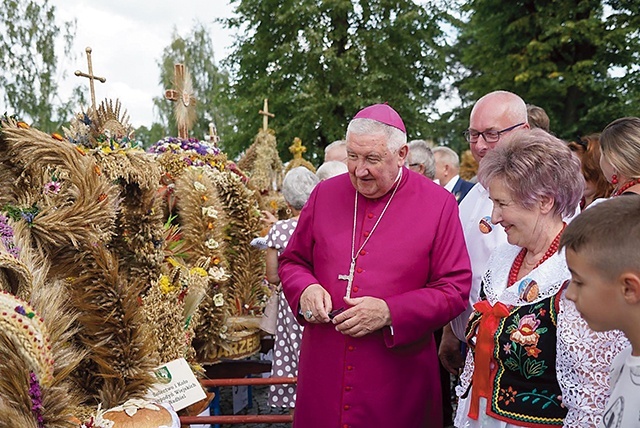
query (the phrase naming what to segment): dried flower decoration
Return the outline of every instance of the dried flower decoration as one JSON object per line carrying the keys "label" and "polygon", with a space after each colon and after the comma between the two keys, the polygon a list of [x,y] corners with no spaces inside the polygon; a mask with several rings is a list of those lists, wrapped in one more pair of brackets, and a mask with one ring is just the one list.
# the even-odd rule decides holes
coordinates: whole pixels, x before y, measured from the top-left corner
{"label": "dried flower decoration", "polygon": [[202,207],[202,212],[203,216],[205,216],[216,219],[218,218],[218,212],[213,206],[209,206],[207,207]]}
{"label": "dried flower decoration", "polygon": [[218,248],[219,246],[219,244],[215,239],[211,238],[205,242],[205,246],[210,249],[213,250]]}
{"label": "dried flower decoration", "polygon": [[43,193],[46,194],[58,194],[60,191],[61,187],[61,183],[57,181],[53,180],[44,185],[43,189]]}
{"label": "dried flower decoration", "polygon": [[36,376],[34,372],[30,370],[29,375],[29,394],[32,403],[31,410],[33,414],[36,419],[38,428],[45,428],[44,419],[42,414],[43,410],[42,401],[42,393],[40,385]]}
{"label": "dried flower decoration", "polygon": [[0,213],[0,241],[9,254],[16,258],[20,258],[19,257],[20,248],[14,243],[14,237],[13,228],[8,224],[9,219]]}
{"label": "dried flower decoration", "polygon": [[208,271],[209,276],[215,281],[217,282],[221,282],[226,281],[229,277],[229,275],[225,272],[224,268],[216,266],[212,266]]}
{"label": "dried flower decoration", "polygon": [[195,275],[193,274],[198,275],[202,277],[207,277],[207,275],[208,275],[206,270],[200,267],[194,267],[189,270],[190,274]]}
{"label": "dried flower decoration", "polygon": [[38,214],[40,210],[35,204],[30,207],[21,208],[8,204],[2,207],[2,211],[5,211],[10,219],[17,222],[18,221],[23,220],[31,225],[34,219]]}
{"label": "dried flower decoration", "polygon": [[179,287],[173,284],[167,276],[163,274],[160,277],[158,285],[163,294],[168,294],[178,289]]}
{"label": "dried flower decoration", "polygon": [[217,293],[219,294],[214,295],[213,299],[215,307],[220,307],[224,305],[224,295],[221,293]]}
{"label": "dried flower decoration", "polygon": [[194,183],[194,188],[199,191],[202,192],[206,191],[206,186],[205,186],[201,183],[197,181],[195,182]]}

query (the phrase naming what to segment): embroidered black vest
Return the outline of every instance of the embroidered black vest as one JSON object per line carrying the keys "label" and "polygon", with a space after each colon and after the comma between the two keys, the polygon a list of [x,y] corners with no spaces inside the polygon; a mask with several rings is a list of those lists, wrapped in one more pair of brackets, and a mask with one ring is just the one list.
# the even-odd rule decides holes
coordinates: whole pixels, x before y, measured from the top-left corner
{"label": "embroidered black vest", "polygon": [[[492,380],[493,388],[487,414],[497,419],[524,426],[538,427],[547,426],[562,426],[568,409],[561,407],[561,390],[557,380],[556,368],[557,314],[559,294],[530,305],[513,307],[507,317],[501,320],[494,335],[494,362],[498,367]],[[471,317],[466,331],[468,340],[474,336],[482,314],[474,312]],[[481,299],[486,299],[483,288],[481,288]]]}

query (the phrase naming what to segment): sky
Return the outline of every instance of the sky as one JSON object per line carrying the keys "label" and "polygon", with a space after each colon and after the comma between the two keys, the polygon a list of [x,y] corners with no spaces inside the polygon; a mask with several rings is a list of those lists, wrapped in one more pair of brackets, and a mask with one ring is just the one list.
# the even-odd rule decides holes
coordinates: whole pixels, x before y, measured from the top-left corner
{"label": "sky", "polygon": [[233,40],[232,32],[223,28],[222,23],[214,22],[218,18],[231,18],[233,9],[228,0],[113,0],[106,1],[84,0],[49,0],[49,4],[55,5],[58,24],[62,29],[62,22],[77,18],[77,27],[73,50],[75,58],[64,58],[62,44],[57,48],[60,95],[63,99],[71,94],[72,88],[80,83],[86,87],[87,100],[90,100],[89,80],[73,75],[76,70],[89,72],[85,48],[92,47],[92,63],[94,75],[107,78],[105,83],[95,82],[96,104],[107,98],[119,99],[130,116],[130,123],[136,128],[143,125],[149,127],[157,118],[153,110],[153,98],[164,94],[165,89],[159,85],[160,69],[158,65],[165,47],[169,46],[174,27],[180,35],[187,36],[196,21],[211,30],[216,65],[230,53]]}

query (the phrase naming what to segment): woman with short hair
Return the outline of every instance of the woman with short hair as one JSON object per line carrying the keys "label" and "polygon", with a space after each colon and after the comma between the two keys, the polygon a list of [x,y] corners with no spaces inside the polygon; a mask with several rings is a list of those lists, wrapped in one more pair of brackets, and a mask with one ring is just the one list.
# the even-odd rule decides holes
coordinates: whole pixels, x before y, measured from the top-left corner
{"label": "woman with short hair", "polygon": [[479,302],[475,304],[467,329],[467,342],[473,350],[468,355],[463,376],[463,392],[456,417],[456,427],[485,428],[566,426],[573,427],[595,427],[601,418],[606,398],[609,362],[626,344],[619,333],[595,333],[590,330],[571,302],[564,297],[564,290],[571,277],[563,253],[557,251],[560,237],[566,224],[562,219],[573,216],[582,197],[584,182],[578,161],[562,141],[540,129],[513,131],[483,158],[478,174],[479,182],[489,190],[493,206],[491,218],[484,219],[480,227],[504,227],[509,243],[498,247],[491,255],[483,279]]}

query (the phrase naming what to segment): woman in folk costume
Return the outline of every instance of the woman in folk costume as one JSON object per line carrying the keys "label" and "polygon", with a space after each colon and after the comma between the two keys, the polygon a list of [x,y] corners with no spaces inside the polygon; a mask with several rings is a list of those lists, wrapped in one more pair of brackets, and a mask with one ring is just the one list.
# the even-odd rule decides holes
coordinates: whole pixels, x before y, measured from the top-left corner
{"label": "woman in folk costume", "polygon": [[571,302],[564,297],[565,286],[571,278],[563,253],[557,251],[560,237],[565,226],[563,219],[572,215],[580,202],[584,184],[579,163],[564,143],[542,130],[536,129],[515,132],[506,137],[502,144],[486,155],[479,168],[478,179],[488,189],[494,206],[490,222],[503,226],[509,243],[498,247],[491,255],[481,288],[481,299],[475,306],[467,328],[467,340],[472,350],[468,355],[462,379],[462,393],[454,425],[460,428],[497,427],[594,427],[600,419],[606,399],[608,368],[612,358],[625,346],[618,333],[596,333],[590,330]]}
{"label": "woman in folk costume", "polygon": [[467,304],[471,275],[468,257],[453,195],[424,176],[410,173],[403,165],[407,155],[406,130],[398,113],[386,104],[377,104],[361,110],[348,125],[346,134],[349,172],[321,182],[316,186],[302,211],[295,231],[279,261],[279,273],[286,298],[304,328],[300,355],[294,428],[361,427],[395,427],[410,428],[442,426],[442,410],[438,364],[433,332],[463,311]]}
{"label": "woman in folk costume", "polygon": [[[301,166],[293,169],[287,173],[283,181],[282,193],[293,215],[290,219],[278,221],[271,228],[267,236],[266,273],[268,281],[276,286],[274,293],[278,293],[278,304],[274,335],[274,357],[272,365],[271,376],[276,377],[296,377],[298,373],[298,361],[299,349],[302,336],[302,328],[290,308],[282,292],[278,272],[278,257],[284,250],[297,225],[300,211],[308,199],[311,192],[319,180],[315,174],[305,167]],[[295,385],[271,385],[268,402],[271,406],[295,408],[296,389]]]}

